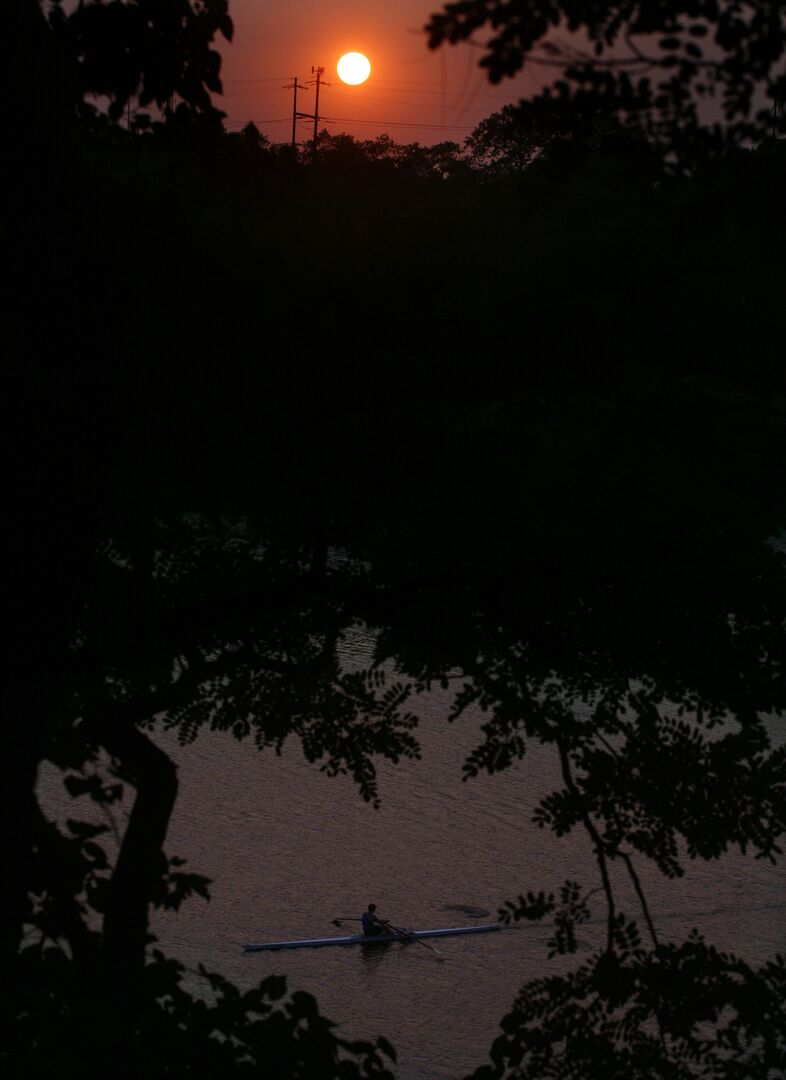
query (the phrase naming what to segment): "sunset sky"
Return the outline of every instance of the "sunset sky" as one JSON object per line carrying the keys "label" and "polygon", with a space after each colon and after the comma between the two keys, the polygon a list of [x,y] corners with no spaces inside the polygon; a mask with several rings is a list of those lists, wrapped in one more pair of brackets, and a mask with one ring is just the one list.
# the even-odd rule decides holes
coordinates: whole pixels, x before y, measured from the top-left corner
{"label": "sunset sky", "polygon": [[[437,0],[332,0],[287,0],[281,4],[262,0],[230,0],[230,11],[236,29],[233,44],[218,41],[224,59],[222,73],[225,94],[214,103],[226,113],[228,130],[237,130],[251,120],[274,142],[291,139],[292,90],[282,89],[297,74],[299,82],[311,77],[311,66],[323,66],[327,83],[320,92],[320,116],[327,118],[320,126],[334,133],[345,131],[359,138],[371,138],[386,132],[397,141],[431,143],[447,139],[461,141],[481,119],[508,103],[536,91],[538,74],[530,72],[494,87],[477,65],[482,51],[465,45],[430,52],[422,29],[431,14],[441,8]],[[372,64],[371,78],[359,88],[343,85],[336,74],[336,62],[347,51],[363,52]],[[314,112],[314,91],[299,96],[298,111]],[[302,121],[299,138],[310,138],[310,125]]]}

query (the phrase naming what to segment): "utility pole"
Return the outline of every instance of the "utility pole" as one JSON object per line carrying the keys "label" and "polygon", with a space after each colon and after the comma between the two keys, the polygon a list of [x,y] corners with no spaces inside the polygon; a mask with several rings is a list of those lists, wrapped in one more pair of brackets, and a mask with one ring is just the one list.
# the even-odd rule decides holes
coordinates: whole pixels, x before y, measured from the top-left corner
{"label": "utility pole", "polygon": [[[325,72],[325,68],[317,67],[312,67],[311,72],[314,79],[308,80],[316,86],[316,95],[313,112],[298,112],[297,103],[298,83],[297,79],[289,85],[294,87],[295,93],[295,101],[292,112],[292,135],[293,147],[295,144],[295,120],[314,120],[314,137],[312,148],[314,159],[316,158],[316,137],[320,129],[320,86],[329,86],[330,82],[324,82],[322,78]],[[299,90],[308,90],[308,86],[300,85]],[[289,90],[290,86],[285,86],[284,90]]]}
{"label": "utility pole", "polygon": [[297,99],[298,89],[307,90],[307,86],[299,85],[297,76],[295,76],[292,83],[283,88],[288,89],[293,88],[292,134],[292,138],[291,142],[293,147],[296,146],[296,123],[298,118],[307,114],[297,113]]}
{"label": "utility pole", "polygon": [[313,141],[313,150],[314,156],[316,159],[317,149],[318,124],[319,116],[318,110],[319,106],[319,94],[321,77],[324,73],[324,67],[318,66],[315,69],[312,65],[312,75],[316,75],[315,82],[316,87],[315,108],[314,118]]}
{"label": "utility pole", "polygon": [[[313,120],[313,138],[312,149],[314,158],[316,158],[317,150],[317,143],[319,116],[319,90],[321,85],[332,85],[323,81],[324,67],[319,66],[315,67],[312,66],[312,75],[316,77],[309,81],[316,86],[315,109],[313,114],[298,112],[293,104],[293,145],[295,141],[295,123],[296,119],[308,119]],[[298,85],[296,77],[293,83],[296,96]],[[300,85],[300,89],[305,89],[308,87]]]}

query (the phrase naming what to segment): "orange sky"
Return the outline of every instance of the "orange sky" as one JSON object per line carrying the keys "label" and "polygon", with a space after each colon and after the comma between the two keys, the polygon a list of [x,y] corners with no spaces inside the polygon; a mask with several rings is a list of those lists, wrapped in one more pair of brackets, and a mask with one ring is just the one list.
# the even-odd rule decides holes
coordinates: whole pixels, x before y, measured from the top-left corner
{"label": "orange sky", "polygon": [[[529,72],[515,80],[492,87],[477,66],[481,51],[464,45],[431,52],[421,31],[430,14],[441,6],[428,0],[257,0],[229,0],[236,33],[232,44],[219,43],[224,59],[222,72],[225,94],[214,101],[227,115],[227,128],[235,131],[251,120],[273,141],[288,141],[291,137],[292,91],[282,87],[297,74],[299,82],[311,77],[311,65],[324,65],[327,85],[320,92],[320,116],[334,119],[320,125],[335,133],[346,131],[359,138],[372,138],[386,131],[395,141],[431,143],[451,139],[460,142],[483,117],[535,89],[537,74]],[[336,74],[336,62],[345,51],[362,51],[371,61],[372,73],[368,82],[357,88],[343,85]],[[299,98],[298,111],[314,112],[313,90]],[[301,139],[310,138],[311,128],[305,121],[298,132]]]}

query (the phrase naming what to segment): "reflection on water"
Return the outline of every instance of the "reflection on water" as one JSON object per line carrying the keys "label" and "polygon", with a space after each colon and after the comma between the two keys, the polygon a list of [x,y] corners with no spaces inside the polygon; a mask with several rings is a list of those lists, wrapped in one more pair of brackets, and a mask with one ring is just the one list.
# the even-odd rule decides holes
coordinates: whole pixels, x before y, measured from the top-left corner
{"label": "reflection on water", "polygon": [[[386,1035],[398,1050],[400,1080],[455,1080],[486,1060],[500,1021],[524,980],[572,968],[576,958],[546,959],[551,928],[529,923],[500,933],[440,939],[438,955],[414,941],[243,955],[244,943],[328,936],[342,911],[363,911],[372,899],[394,924],[424,928],[470,924],[527,890],[555,889],[568,877],[594,887],[598,870],[582,834],[557,837],[532,825],[531,816],[540,798],[561,785],[557,762],[548,750],[536,747],[510,772],[461,783],[461,763],[478,738],[479,714],[449,727],[447,701],[436,692],[420,704],[423,761],[380,766],[381,810],[363,803],[348,778],[329,778],[303,760],[293,743],[279,759],[224,735],[202,735],[193,746],[181,748],[172,734],[158,737],[179,765],[180,791],[167,845],[168,852],[188,858],[189,868],[213,878],[211,904],[192,900],[179,914],[157,913],[152,926],[163,947],[195,973],[200,962],[246,988],[272,973],[286,974],[292,988],[315,993],[326,1016],[340,1023],[342,1035],[355,1039]],[[641,863],[640,870],[657,928],[665,939],[682,940],[697,926],[710,941],[757,964],[786,947],[784,869],[734,854],[718,862],[690,864],[684,878],[670,882]],[[605,923],[600,897],[594,897],[593,920],[581,927],[580,956],[603,942]],[[52,814],[79,816],[72,804],[65,808],[53,769],[42,774],[41,795]],[[624,912],[638,916],[636,900],[622,867],[611,865]],[[193,989],[204,992],[204,984],[195,974]]]}
{"label": "reflection on water", "polygon": [[385,957],[386,953],[395,945],[401,948],[401,943],[387,942],[388,943],[381,942],[370,944],[364,944],[360,946],[361,959],[365,962],[377,963],[382,961]]}

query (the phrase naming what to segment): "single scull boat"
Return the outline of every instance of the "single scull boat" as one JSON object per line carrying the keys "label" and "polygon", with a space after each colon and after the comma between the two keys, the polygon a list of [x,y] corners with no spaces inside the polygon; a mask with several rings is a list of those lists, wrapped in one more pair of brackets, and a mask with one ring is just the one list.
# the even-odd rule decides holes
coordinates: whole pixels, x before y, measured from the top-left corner
{"label": "single scull boat", "polygon": [[377,944],[399,941],[406,941],[424,938],[433,938],[469,934],[483,933],[500,930],[500,924],[490,924],[440,929],[416,930],[376,935],[374,936],[356,935],[255,944],[244,945],[244,952],[272,951],[285,949],[312,948],[337,945],[343,946],[354,945]]}

